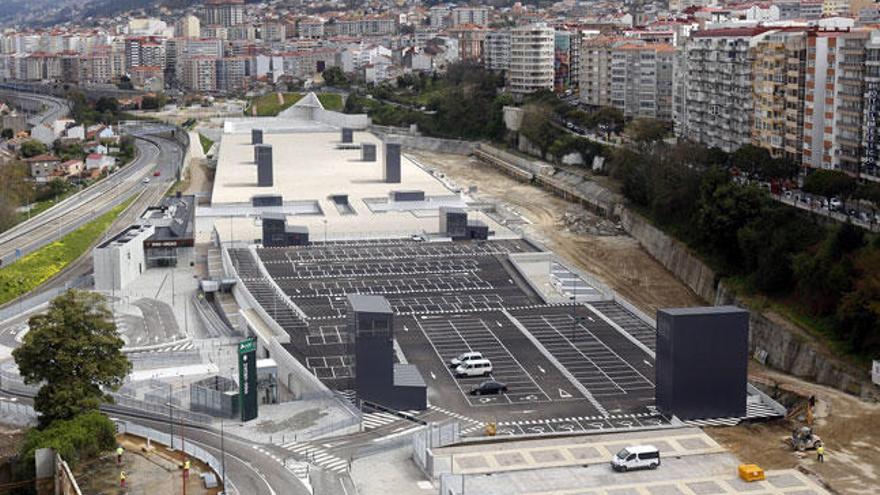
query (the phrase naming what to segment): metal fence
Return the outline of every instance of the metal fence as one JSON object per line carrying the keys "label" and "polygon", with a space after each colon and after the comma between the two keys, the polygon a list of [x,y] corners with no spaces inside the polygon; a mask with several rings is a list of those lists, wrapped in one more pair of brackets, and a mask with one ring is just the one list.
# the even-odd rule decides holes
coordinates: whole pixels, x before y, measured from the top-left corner
{"label": "metal fence", "polygon": [[5,422],[21,426],[28,426],[35,423],[38,416],[36,412],[31,406],[15,402],[0,401],[0,417]]}
{"label": "metal fence", "polygon": [[[173,437],[173,446],[170,434],[162,432],[127,421],[123,420],[117,420],[117,426],[119,432],[141,437],[157,443],[172,447],[172,449],[180,450],[208,465],[217,475],[218,479],[223,479],[223,473],[222,462],[212,455],[212,454],[191,442],[187,443],[184,439],[179,436]],[[237,491],[228,487],[224,487],[227,494],[237,493]]]}

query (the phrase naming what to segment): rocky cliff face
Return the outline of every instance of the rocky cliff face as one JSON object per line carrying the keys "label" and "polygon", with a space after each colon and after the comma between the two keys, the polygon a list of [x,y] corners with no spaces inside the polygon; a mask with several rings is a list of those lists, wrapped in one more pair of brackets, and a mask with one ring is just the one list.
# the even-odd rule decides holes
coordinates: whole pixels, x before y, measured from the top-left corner
{"label": "rocky cliff face", "polygon": [[[804,332],[777,315],[767,314],[750,308],[750,350],[753,355],[762,357],[766,365],[805,379],[864,397],[877,393],[877,387],[870,382],[867,370],[858,369],[836,357]],[[730,304],[747,307],[717,281],[715,272],[689,251],[685,245],[667,235],[639,215],[621,207],[617,212],[624,227],[648,252],[701,298],[716,305]]]}

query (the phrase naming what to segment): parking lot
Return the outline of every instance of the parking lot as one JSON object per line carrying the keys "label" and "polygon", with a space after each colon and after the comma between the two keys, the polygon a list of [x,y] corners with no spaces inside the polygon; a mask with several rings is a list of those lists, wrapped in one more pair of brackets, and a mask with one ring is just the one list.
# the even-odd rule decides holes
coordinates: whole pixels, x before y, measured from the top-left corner
{"label": "parking lot", "polygon": [[[615,303],[598,303],[601,307],[545,304],[505,255],[534,249],[522,241],[436,243],[393,241],[362,243],[335,243],[318,250],[315,246],[257,250],[267,270],[276,283],[309,320],[305,364],[322,379],[350,376],[351,358],[339,355],[339,343],[346,343],[346,295],[353,293],[384,295],[395,311],[395,336],[398,361],[416,364],[426,381],[431,408],[471,420],[471,429],[484,422],[495,422],[501,435],[566,432],[651,427],[666,422],[654,412],[653,360],[647,342],[653,346],[653,328]],[[466,351],[479,351],[493,366],[487,376],[456,377],[448,361]],[[487,379],[503,383],[508,389],[496,395],[475,396],[471,391]],[[583,286],[577,291],[584,294],[596,289]],[[564,274],[560,265],[555,272]]]}
{"label": "parking lot", "polygon": [[538,341],[606,409],[614,409],[634,404],[640,399],[649,398],[653,401],[654,390],[653,358],[627,339],[588,308],[579,305],[576,309],[560,308],[555,311],[545,311],[540,314],[529,312],[516,312],[512,313]]}

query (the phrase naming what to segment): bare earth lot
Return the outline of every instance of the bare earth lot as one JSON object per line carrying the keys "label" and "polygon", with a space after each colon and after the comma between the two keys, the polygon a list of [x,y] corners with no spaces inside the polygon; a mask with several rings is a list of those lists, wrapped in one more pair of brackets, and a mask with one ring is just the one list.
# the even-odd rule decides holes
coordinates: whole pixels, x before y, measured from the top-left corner
{"label": "bare earth lot", "polygon": [[702,305],[702,301],[640,247],[637,241],[626,235],[582,235],[567,231],[563,219],[565,212],[580,209],[582,214],[595,219],[593,215],[540,188],[519,182],[474,159],[455,155],[420,151],[412,153],[420,162],[443,172],[461,187],[477,185],[479,197],[496,199],[513,206],[531,223],[525,230],[531,231],[551,249],[571,263],[597,276],[649,315],[653,315],[657,308]]}
{"label": "bare earth lot", "polygon": [[[524,230],[541,241],[572,264],[594,274],[650,316],[660,307],[692,306],[705,304],[627,235],[598,235],[583,232],[591,229],[569,229],[571,222],[566,220],[566,212],[584,216],[586,222],[601,225],[601,221],[568,202],[534,186],[516,181],[473,158],[421,151],[411,153],[423,164],[443,172],[460,187],[478,186],[477,196],[486,201],[496,200],[510,205],[531,223]],[[818,401],[814,429],[826,444],[826,463],[817,464],[814,451],[799,455],[783,443],[796,424],[783,421],[724,428],[708,428],[706,432],[745,462],[754,462],[767,469],[796,468],[815,475],[835,494],[880,494],[880,405],[867,403],[837,390],[813,384],[754,365],[750,370],[751,379],[803,397],[815,395]],[[609,234],[609,229],[594,229]]]}

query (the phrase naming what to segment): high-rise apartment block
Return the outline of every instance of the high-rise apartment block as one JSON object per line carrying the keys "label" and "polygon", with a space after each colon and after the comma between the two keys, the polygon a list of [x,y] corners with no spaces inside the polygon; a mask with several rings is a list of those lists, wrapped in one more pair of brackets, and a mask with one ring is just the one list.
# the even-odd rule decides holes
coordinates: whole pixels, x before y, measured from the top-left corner
{"label": "high-rise apartment block", "polygon": [[763,27],[709,29],[692,33],[686,47],[686,65],[680,68],[677,77],[685,77],[684,116],[679,131],[684,137],[711,147],[716,147],[730,153],[751,141],[753,113],[753,72],[755,45],[763,39],[769,28]]}
{"label": "high-rise apartment block", "polygon": [[204,24],[209,25],[219,25],[225,27],[237,26],[244,23],[244,0],[207,0],[205,3],[205,13]]}
{"label": "high-rise apartment block", "polygon": [[483,46],[483,56],[484,64],[489,70],[505,71],[509,69],[510,63],[511,37],[510,31],[504,30],[494,30],[487,33]]}
{"label": "high-rise apartment block", "polygon": [[554,29],[541,24],[532,25],[514,28],[511,32],[510,62],[507,74],[508,86],[513,94],[527,94],[543,89],[552,90],[554,83],[554,59],[555,37]]}
{"label": "high-rise apartment block", "polygon": [[489,25],[489,9],[485,7],[457,7],[452,10],[450,17],[450,25],[455,26],[465,24],[472,24],[485,27]]}

